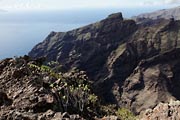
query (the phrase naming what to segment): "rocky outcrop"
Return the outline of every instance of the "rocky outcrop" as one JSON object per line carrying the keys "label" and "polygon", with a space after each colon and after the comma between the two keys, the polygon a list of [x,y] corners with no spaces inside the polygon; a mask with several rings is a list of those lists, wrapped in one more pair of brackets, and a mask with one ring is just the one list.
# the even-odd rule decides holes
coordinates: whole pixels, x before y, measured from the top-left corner
{"label": "rocky outcrop", "polygon": [[17,58],[15,59],[7,59],[0,61],[0,110],[1,108],[0,114],[0,118],[1,120],[20,119],[25,119],[34,120],[43,115],[43,112],[45,112],[49,110],[49,109],[53,109],[53,106],[58,104],[56,99],[52,92],[51,92],[50,88],[45,88],[43,84],[44,84],[44,82],[41,73],[35,70],[33,71],[32,72],[28,66],[29,61],[27,59]]}
{"label": "rocky outcrop", "polygon": [[[0,62],[0,72],[1,70],[0,77],[0,86],[1,110],[0,115],[2,120],[3,119],[16,119],[14,118],[8,118],[14,115],[17,117],[19,117],[15,115],[22,113],[26,114],[26,112],[31,111],[35,113],[38,113],[43,112],[49,109],[52,109],[54,105],[58,105],[52,92],[50,92],[50,89],[47,89],[43,87],[43,81],[41,80],[42,76],[40,74],[42,73],[37,73],[37,71],[30,71],[30,70],[27,66],[27,61],[24,59],[6,59]],[[11,110],[15,108],[15,111]]]}
{"label": "rocky outcrop", "polygon": [[179,120],[180,118],[180,101],[176,101],[172,100],[168,103],[159,103],[156,107],[152,109],[148,109],[145,111],[141,113],[140,118],[142,120],[156,120],[154,119],[163,120]]}
{"label": "rocky outcrop", "polygon": [[[45,120],[49,119],[53,120],[70,119],[70,120],[81,119],[87,118],[92,119],[96,116],[98,117],[103,114],[97,114],[102,110],[98,110],[99,104],[97,104],[98,100],[97,96],[93,94],[90,87],[90,83],[87,81],[87,77],[83,71],[78,72],[74,71],[64,74],[56,73],[52,71],[46,66],[41,66],[42,59],[33,60],[27,56],[17,58],[11,58],[0,61],[0,120]],[[90,109],[93,107],[94,109]]]}

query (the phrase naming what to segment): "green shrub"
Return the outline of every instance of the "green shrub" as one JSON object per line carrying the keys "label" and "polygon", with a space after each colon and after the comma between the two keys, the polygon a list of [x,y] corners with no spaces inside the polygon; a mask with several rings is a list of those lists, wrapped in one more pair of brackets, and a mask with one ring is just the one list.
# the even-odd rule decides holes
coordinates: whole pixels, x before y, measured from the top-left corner
{"label": "green shrub", "polygon": [[40,67],[42,71],[47,72],[51,72],[51,68],[50,67],[45,65],[41,65],[41,67]]}
{"label": "green shrub", "polygon": [[133,113],[129,110],[125,108],[119,108],[117,112],[116,111],[116,115],[117,115],[119,119],[124,120],[137,120],[137,119]]}

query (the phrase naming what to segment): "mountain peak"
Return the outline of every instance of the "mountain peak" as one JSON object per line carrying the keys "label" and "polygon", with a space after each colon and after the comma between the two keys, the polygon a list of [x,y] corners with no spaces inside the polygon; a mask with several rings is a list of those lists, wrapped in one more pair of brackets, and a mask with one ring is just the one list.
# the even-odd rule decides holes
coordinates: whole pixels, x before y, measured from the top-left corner
{"label": "mountain peak", "polygon": [[121,12],[117,13],[110,14],[107,18],[108,19],[118,19],[123,20],[123,17]]}

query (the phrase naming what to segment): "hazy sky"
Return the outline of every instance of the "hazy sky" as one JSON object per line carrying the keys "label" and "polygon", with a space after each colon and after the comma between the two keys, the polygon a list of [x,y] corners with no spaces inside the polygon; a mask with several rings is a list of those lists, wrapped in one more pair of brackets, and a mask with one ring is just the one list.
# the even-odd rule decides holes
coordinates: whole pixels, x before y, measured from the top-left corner
{"label": "hazy sky", "polygon": [[165,6],[163,5],[169,6],[176,5],[180,3],[180,0],[0,0],[0,9],[9,10],[9,11],[14,10],[45,10],[58,9],[62,10],[71,9],[82,9],[87,8],[85,9],[102,8],[113,8],[111,7],[117,8],[135,7],[154,6]]}

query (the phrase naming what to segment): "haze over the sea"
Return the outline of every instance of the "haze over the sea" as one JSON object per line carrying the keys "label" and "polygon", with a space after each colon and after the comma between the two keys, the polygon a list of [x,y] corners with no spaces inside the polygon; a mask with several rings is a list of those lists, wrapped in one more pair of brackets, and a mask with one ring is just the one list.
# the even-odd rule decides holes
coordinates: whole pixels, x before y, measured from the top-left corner
{"label": "haze over the sea", "polygon": [[104,0],[89,0],[83,1],[85,0],[75,0],[77,1],[69,0],[36,0],[0,0],[0,59],[8,57],[18,56],[26,54],[31,50],[33,46],[45,39],[46,36],[52,31],[66,31],[74,29],[103,19],[112,13],[118,12],[122,12],[125,18],[129,18],[132,16],[137,15],[141,13],[150,12],[157,10],[162,9],[173,7],[177,5],[178,0],[159,0],[158,2],[154,0],[134,0],[132,3],[132,0],[110,0],[112,1]]}

